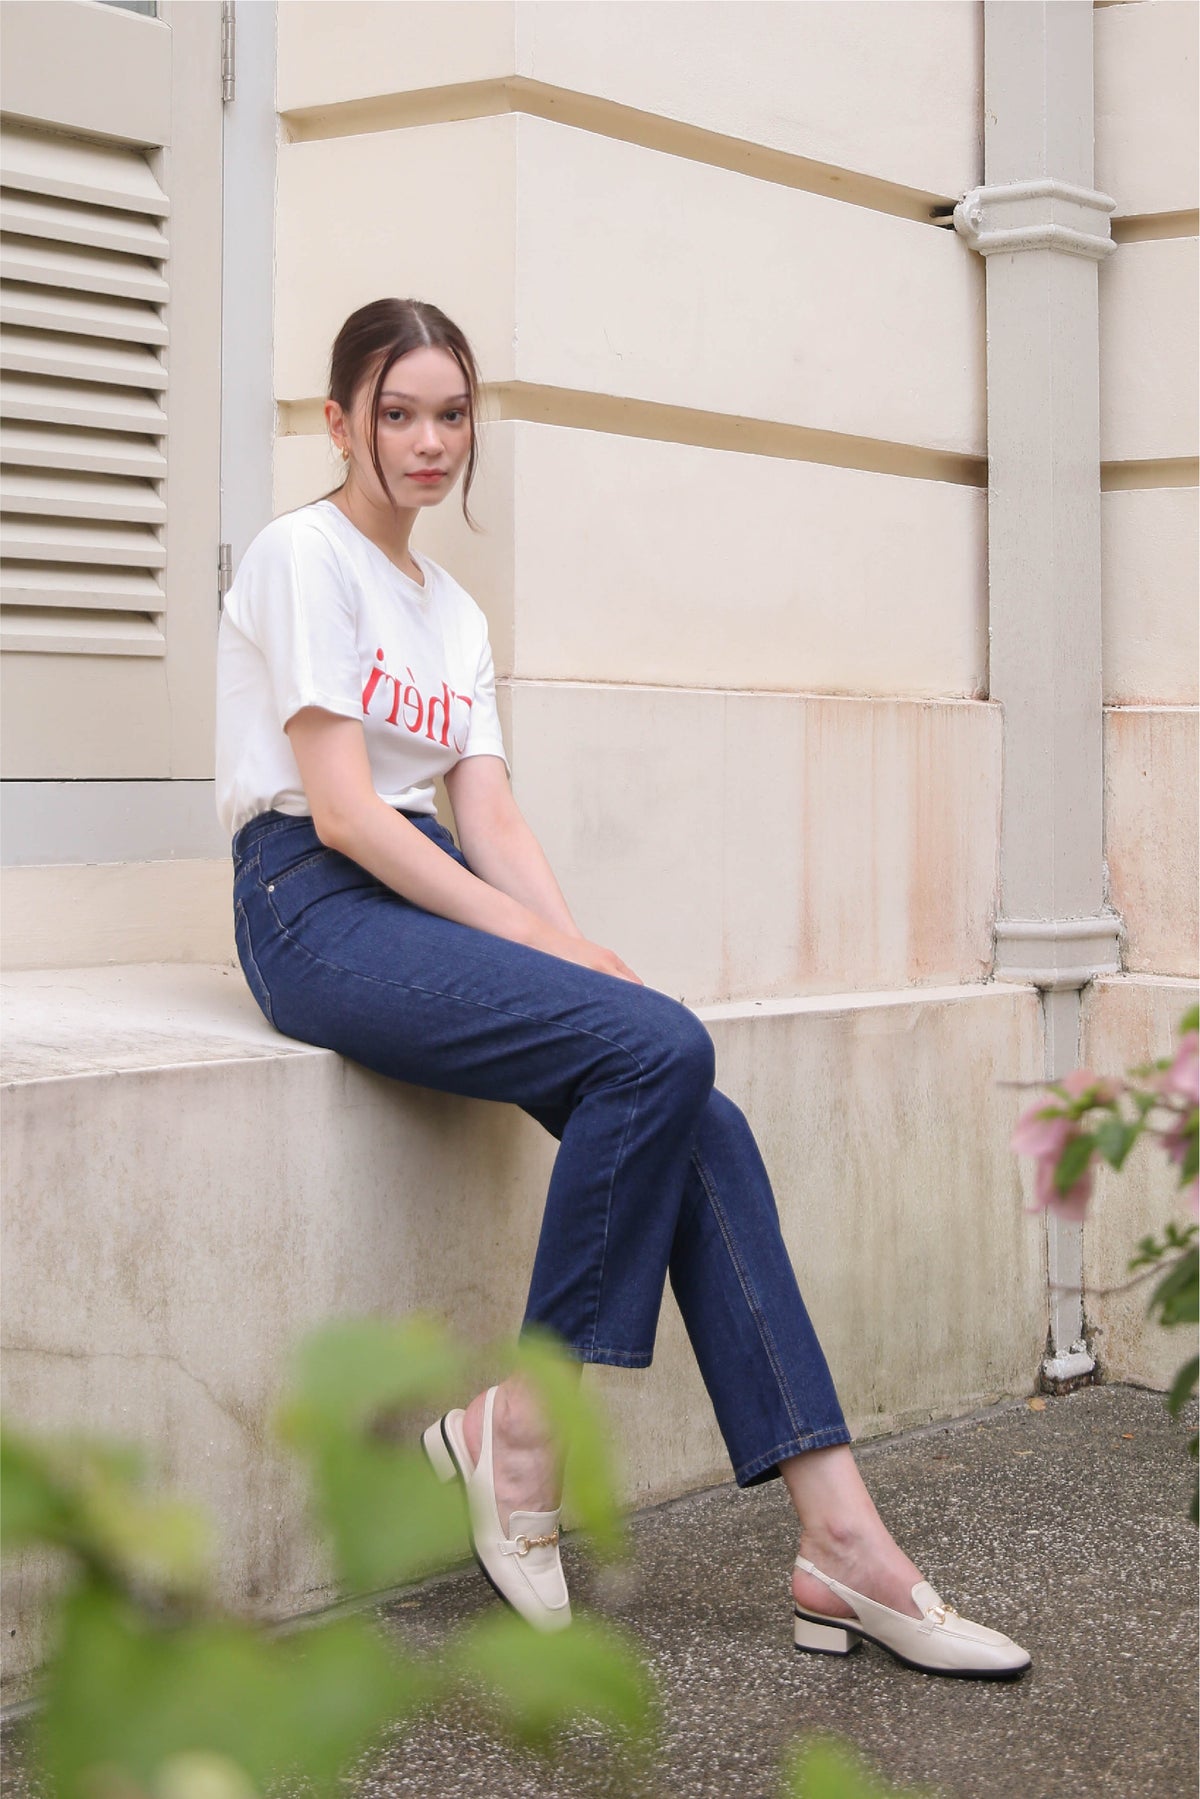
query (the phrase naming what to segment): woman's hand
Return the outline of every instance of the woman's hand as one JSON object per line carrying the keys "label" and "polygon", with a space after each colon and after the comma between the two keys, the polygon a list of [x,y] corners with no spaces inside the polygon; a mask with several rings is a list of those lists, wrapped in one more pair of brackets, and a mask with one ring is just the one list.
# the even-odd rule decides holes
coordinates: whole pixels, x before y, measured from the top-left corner
{"label": "woman's hand", "polygon": [[585,940],[578,931],[531,831],[511,802],[503,763],[492,757],[469,758],[446,777],[452,805],[462,807],[470,843],[463,852],[483,863],[485,878],[446,855],[407,820],[387,806],[374,790],[361,722],[308,707],[295,714],[286,726],[319,840],[351,858],[403,897],[438,915],[639,985],[644,984],[612,951]]}
{"label": "woman's hand", "polygon": [[573,937],[561,932],[547,932],[547,942],[537,942],[534,946],[558,957],[635,984],[644,985],[642,979],[624,963],[616,953],[580,937]]}

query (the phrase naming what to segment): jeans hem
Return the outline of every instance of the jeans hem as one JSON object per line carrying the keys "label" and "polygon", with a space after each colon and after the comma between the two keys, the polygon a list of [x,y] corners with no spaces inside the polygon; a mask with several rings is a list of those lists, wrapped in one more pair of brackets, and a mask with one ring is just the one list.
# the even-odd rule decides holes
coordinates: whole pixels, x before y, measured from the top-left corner
{"label": "jeans hem", "polygon": [[568,1343],[567,1347],[579,1360],[586,1363],[644,1370],[652,1364],[652,1351],[628,1351],[589,1344],[585,1346]]}
{"label": "jeans hem", "polygon": [[850,1443],[852,1439],[848,1426],[841,1424],[807,1432],[778,1445],[746,1462],[734,1467],[734,1475],[739,1488],[753,1485],[777,1475],[779,1461],[811,1450]]}

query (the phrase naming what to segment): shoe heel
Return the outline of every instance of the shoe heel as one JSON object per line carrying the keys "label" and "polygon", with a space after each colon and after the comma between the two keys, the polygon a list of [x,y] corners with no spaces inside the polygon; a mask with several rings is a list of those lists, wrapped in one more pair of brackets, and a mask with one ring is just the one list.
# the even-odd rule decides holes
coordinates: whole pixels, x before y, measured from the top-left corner
{"label": "shoe heel", "polygon": [[861,1639],[851,1631],[833,1624],[816,1623],[796,1612],[794,1619],[794,1645],[796,1649],[811,1652],[838,1655],[846,1655],[859,1646]]}
{"label": "shoe heel", "polygon": [[422,1446],[437,1478],[443,1483],[450,1483],[457,1478],[458,1471],[443,1438],[440,1419],[429,1426],[421,1436]]}

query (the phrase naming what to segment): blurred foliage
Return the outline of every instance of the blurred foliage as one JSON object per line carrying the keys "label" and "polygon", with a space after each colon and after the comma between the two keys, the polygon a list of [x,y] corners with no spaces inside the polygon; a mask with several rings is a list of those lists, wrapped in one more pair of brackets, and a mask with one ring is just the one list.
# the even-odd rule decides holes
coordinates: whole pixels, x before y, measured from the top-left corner
{"label": "blurred foliage", "polygon": [[[517,1743],[552,1757],[570,1725],[599,1724],[626,1760],[632,1791],[660,1739],[660,1707],[654,1683],[636,1643],[607,1624],[577,1615],[569,1631],[541,1635],[507,1609],[492,1608],[454,1633],[434,1658],[408,1652],[369,1610],[281,1635],[221,1613],[207,1595],[212,1540],[204,1518],[187,1504],[146,1494],[140,1453],[79,1438],[43,1442],[7,1430],[0,1435],[0,1501],[5,1553],[45,1546],[69,1556],[73,1568],[58,1609],[44,1702],[35,1726],[35,1777],[55,1799],[258,1799],[282,1781],[308,1797],[341,1793],[354,1763],[428,1708],[452,1702],[460,1714],[482,1717]],[[382,1593],[468,1556],[465,1508],[437,1481],[419,1446],[419,1431],[471,1385],[469,1358],[428,1318],[335,1321],[307,1337],[296,1353],[276,1429],[309,1466],[314,1518],[329,1547],[338,1584],[347,1595]],[[595,1401],[580,1387],[578,1366],[544,1333],[529,1333],[503,1361],[533,1384],[556,1439],[566,1449],[570,1511],[604,1557],[617,1555],[624,1543],[606,1433]],[[781,1799],[906,1799],[871,1776],[836,1742],[817,1740],[788,1762]]]}
{"label": "blurred foliage", "polygon": [[[38,1773],[56,1799],[251,1799],[282,1779],[298,1781],[307,1795],[335,1794],[350,1766],[392,1728],[447,1700],[481,1709],[518,1741],[551,1753],[564,1726],[588,1718],[608,1727],[625,1750],[645,1748],[655,1737],[654,1684],[625,1636],[591,1619],[553,1638],[540,1636],[511,1612],[490,1611],[457,1632],[436,1659],[411,1655],[367,1613],[281,1636],[219,1613],[208,1597],[211,1532],[195,1508],[143,1491],[144,1460],[136,1451],[77,1438],[42,1442],[6,1429],[0,1440],[4,1552],[43,1546],[68,1554],[73,1566],[55,1621],[53,1654],[34,1737]],[[419,1431],[463,1391],[468,1359],[431,1320],[338,1320],[307,1337],[299,1348],[276,1426],[309,1467],[315,1522],[328,1543],[338,1584],[347,1595],[380,1593],[468,1557],[465,1507],[437,1481],[419,1445]],[[605,1444],[591,1403],[580,1403],[577,1367],[546,1338],[536,1338],[507,1359],[535,1385],[547,1415],[570,1442],[574,1512],[608,1555],[620,1545],[621,1530]]]}
{"label": "blurred foliage", "polygon": [[932,1799],[926,1789],[896,1788],[882,1782],[870,1774],[842,1743],[832,1739],[813,1738],[790,1758],[785,1768],[785,1782],[780,1799]]}

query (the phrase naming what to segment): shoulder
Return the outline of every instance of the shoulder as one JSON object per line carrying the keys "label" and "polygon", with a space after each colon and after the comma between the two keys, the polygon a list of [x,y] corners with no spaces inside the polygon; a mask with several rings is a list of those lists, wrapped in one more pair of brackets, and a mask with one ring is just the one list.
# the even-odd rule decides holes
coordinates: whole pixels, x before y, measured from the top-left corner
{"label": "shoulder", "polygon": [[289,559],[300,549],[336,559],[342,547],[330,528],[322,511],[311,505],[280,515],[258,532],[243,556],[243,566],[265,568]]}
{"label": "shoulder", "polygon": [[351,607],[358,586],[347,548],[338,533],[330,527],[324,509],[312,505],[278,516],[260,530],[242,555],[227,599],[235,606],[277,605],[286,594],[296,604],[308,599],[334,600]]}

